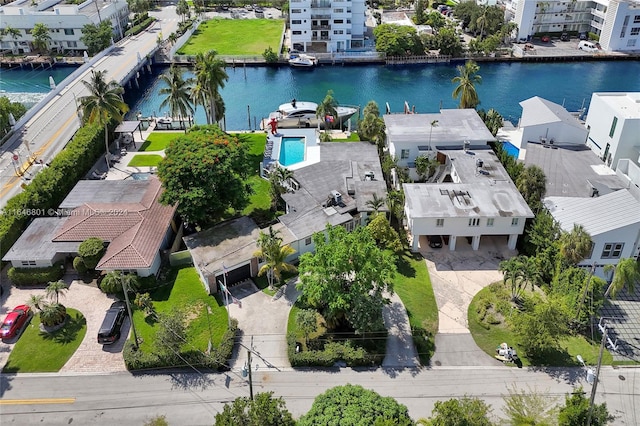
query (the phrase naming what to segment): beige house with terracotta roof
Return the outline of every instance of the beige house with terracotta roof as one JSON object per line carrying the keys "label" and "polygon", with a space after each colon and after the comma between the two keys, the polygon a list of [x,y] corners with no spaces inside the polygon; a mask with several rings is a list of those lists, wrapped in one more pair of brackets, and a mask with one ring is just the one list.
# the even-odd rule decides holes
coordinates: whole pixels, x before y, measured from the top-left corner
{"label": "beige house with terracotta roof", "polygon": [[162,191],[160,181],[152,176],[147,180],[100,181],[88,180],[80,181],[62,203],[58,212],[62,217],[48,217],[35,219],[2,260],[11,262],[14,267],[37,267],[50,266],[67,257],[75,255],[81,242],[91,237],[98,237],[107,243],[107,249],[95,269],[103,271],[117,270],[136,273],[140,276],[149,276],[157,273],[161,263],[161,250],[170,247],[177,229],[174,221],[176,206],[163,206],[157,201]]}

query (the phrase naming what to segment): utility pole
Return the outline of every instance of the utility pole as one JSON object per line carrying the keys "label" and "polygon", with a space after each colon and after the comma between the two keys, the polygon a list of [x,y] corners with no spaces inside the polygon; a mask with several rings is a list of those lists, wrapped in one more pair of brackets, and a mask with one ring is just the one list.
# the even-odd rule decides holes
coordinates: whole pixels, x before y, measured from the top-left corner
{"label": "utility pole", "polygon": [[134,346],[137,352],[139,348],[138,343],[138,339],[136,330],[133,317],[132,316],[128,294],[127,280],[122,272],[120,272],[120,276],[122,283],[126,304],[127,309],[134,337]]}
{"label": "utility pole", "polygon": [[597,387],[599,380],[599,374],[602,362],[605,345],[607,338],[607,328],[606,324],[603,324],[603,328],[602,339],[600,348],[598,361],[593,385],[590,399],[588,415],[586,425],[590,426],[594,407],[594,403],[596,392]]}
{"label": "utility pole", "polygon": [[253,396],[252,374],[251,357],[251,351],[252,350],[248,349],[248,370],[249,384],[250,398],[253,402],[254,397]]}

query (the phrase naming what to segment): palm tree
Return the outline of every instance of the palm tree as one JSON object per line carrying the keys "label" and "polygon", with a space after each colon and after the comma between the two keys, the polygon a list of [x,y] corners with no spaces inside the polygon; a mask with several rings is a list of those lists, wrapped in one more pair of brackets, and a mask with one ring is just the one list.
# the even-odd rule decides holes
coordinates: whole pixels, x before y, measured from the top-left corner
{"label": "palm tree", "polygon": [[269,235],[261,232],[258,241],[258,250],[253,254],[256,257],[265,259],[265,263],[259,270],[258,275],[261,276],[266,273],[269,286],[272,289],[275,280],[279,285],[282,278],[282,272],[294,272],[297,270],[295,266],[286,262],[286,258],[296,252],[290,245],[281,245],[282,240],[278,235],[279,231],[274,231],[270,225],[269,230]]}
{"label": "palm tree", "polygon": [[378,213],[380,208],[384,206],[386,201],[384,197],[379,197],[377,193],[373,193],[372,199],[366,201],[365,204],[366,206],[371,208],[376,214]]}
{"label": "palm tree", "polygon": [[46,303],[43,295],[35,295],[31,294],[29,300],[25,303],[33,309],[39,311],[41,311],[43,307]]}
{"label": "palm tree", "polygon": [[48,304],[43,306],[40,312],[40,318],[41,322],[44,326],[51,327],[61,324],[65,321],[66,317],[66,308],[60,304],[55,303],[53,304]]}
{"label": "palm tree", "polygon": [[404,207],[404,194],[400,191],[392,191],[388,193],[386,201],[387,207],[390,211],[389,220],[390,225],[392,217],[396,217],[399,226],[404,212],[403,205]]}
{"label": "palm tree", "polygon": [[64,295],[68,288],[67,284],[64,281],[60,280],[55,282],[49,282],[47,288],[46,286],[45,292],[48,298],[55,301],[53,302],[58,305],[60,295]]}
{"label": "palm tree", "polygon": [[482,11],[481,15],[477,18],[476,22],[480,27],[480,40],[484,39],[484,26],[486,25],[487,19],[488,6],[481,6]]}
{"label": "palm tree", "polygon": [[487,127],[494,137],[499,130],[499,129],[503,127],[503,118],[499,112],[492,108],[485,114],[483,119]]}
{"label": "palm tree", "polygon": [[546,192],[546,177],[543,170],[539,167],[535,165],[528,166],[521,172],[516,180],[516,186],[519,191],[532,210],[537,212],[542,206],[542,200]]}
{"label": "palm tree", "polygon": [[626,288],[629,293],[633,293],[635,289],[635,285],[640,283],[640,262],[631,258],[626,258],[620,260],[614,269],[611,264],[606,266],[605,271],[613,270],[613,278],[604,295],[605,300],[610,295],[613,299],[618,292],[625,288]]}
{"label": "palm tree", "polygon": [[500,262],[498,270],[503,273],[503,282],[505,285],[510,284],[511,292],[511,300],[516,301],[518,298],[523,285],[523,265],[519,256],[514,257]]}
{"label": "palm tree", "polygon": [[338,104],[337,100],[333,96],[333,91],[329,89],[323,101],[318,105],[316,112],[316,117],[320,120],[317,122],[325,122],[325,127],[331,127],[329,122],[327,122],[327,117],[332,117],[335,122],[338,118],[337,108]]}
{"label": "palm tree", "polygon": [[41,51],[48,51],[48,44],[51,40],[51,36],[49,34],[49,28],[46,24],[42,23],[36,23],[33,28],[31,32],[33,39],[33,45],[36,50]]}
{"label": "palm tree", "polygon": [[188,117],[194,114],[194,109],[191,104],[190,93],[190,81],[185,81],[182,75],[184,71],[173,63],[170,67],[168,74],[161,74],[160,81],[164,82],[167,86],[159,90],[159,95],[167,95],[160,105],[160,109],[168,105],[172,117],[179,117],[181,124],[184,125],[183,117]]}
{"label": "palm tree", "polygon": [[[15,28],[11,27],[7,25],[6,27],[1,30],[0,31],[0,41],[2,41],[3,40],[5,35],[9,35],[15,41],[20,36],[21,32],[21,31]],[[15,45],[12,49],[12,51],[15,51]]]}
{"label": "palm tree", "polygon": [[80,98],[80,107],[82,110],[84,120],[89,123],[98,123],[104,126],[104,130],[105,142],[107,169],[110,169],[108,126],[110,120],[114,119],[121,123],[125,113],[130,109],[122,99],[123,89],[118,83],[113,80],[107,83],[105,79],[107,71],[92,71],[92,75],[90,81],[82,81],[85,86],[91,93],[87,96]]}
{"label": "palm tree", "polygon": [[221,112],[218,103],[222,100],[219,94],[219,89],[224,88],[225,83],[229,78],[224,68],[226,63],[216,57],[217,51],[211,50],[204,53],[201,52],[196,55],[195,62],[196,86],[200,86],[196,90],[201,93],[194,97],[195,101],[201,103],[205,109],[209,109],[209,113],[207,116],[208,124],[216,124],[219,120],[217,112]]}
{"label": "palm tree", "polygon": [[438,126],[439,121],[437,120],[432,120],[430,123],[429,143],[429,150],[431,150],[431,146],[432,134],[433,128]]}
{"label": "palm tree", "polygon": [[457,66],[459,76],[453,78],[452,82],[458,84],[454,90],[452,96],[455,99],[460,98],[459,108],[463,109],[468,108],[476,108],[480,103],[475,87],[475,84],[481,84],[481,76],[476,74],[479,70],[479,66],[473,61],[468,60],[464,66]]}
{"label": "palm tree", "polygon": [[582,225],[575,224],[571,232],[563,232],[560,237],[560,252],[563,259],[570,264],[575,265],[587,257],[591,251],[593,244],[592,240],[589,234]]}
{"label": "palm tree", "polygon": [[289,179],[293,177],[293,172],[288,169],[281,167],[277,166],[269,175],[271,202],[272,209],[277,212],[278,203],[282,194],[288,192],[288,186],[285,185]]}

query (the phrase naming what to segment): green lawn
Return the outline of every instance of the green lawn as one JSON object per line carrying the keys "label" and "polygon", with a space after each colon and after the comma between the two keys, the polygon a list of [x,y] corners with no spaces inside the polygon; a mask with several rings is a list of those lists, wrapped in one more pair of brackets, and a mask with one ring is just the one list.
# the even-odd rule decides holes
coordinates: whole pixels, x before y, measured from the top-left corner
{"label": "green lawn", "polygon": [[8,373],[56,372],[60,370],[74,353],[81,343],[86,333],[86,321],[83,315],[75,309],[67,308],[68,320],[63,328],[51,334],[41,332],[39,328],[40,323],[39,314],[34,315],[11,352],[3,372]]}
{"label": "green lawn", "polygon": [[[500,343],[505,342],[514,347],[518,353],[523,366],[537,365],[554,366],[581,366],[575,357],[580,354],[588,365],[593,365],[597,363],[599,348],[599,340],[591,343],[582,335],[568,336],[560,341],[561,350],[550,353],[545,357],[544,362],[529,359],[524,356],[524,351],[519,342],[518,336],[503,323],[495,325],[488,325],[479,321],[478,310],[479,301],[483,298],[487,298],[492,301],[497,301],[500,294],[505,294],[502,283],[495,283],[480,291],[471,302],[468,312],[468,318],[469,328],[477,345],[490,356],[495,356],[495,349]],[[613,363],[612,355],[606,350],[603,359],[603,364],[609,365]]]}
{"label": "green lawn", "polygon": [[219,55],[261,55],[270,46],[275,52],[279,47],[283,31],[283,20],[271,19],[248,19],[242,20],[214,19],[202,23],[190,39],[177,51],[177,55],[192,55],[214,49]]}
{"label": "green lawn", "polygon": [[160,162],[163,158],[161,155],[151,154],[146,154],[144,155],[136,155],[132,158],[128,164],[128,166],[133,167],[157,167]]}
{"label": "green lawn", "polygon": [[355,132],[352,132],[349,136],[349,137],[345,139],[341,139],[337,138],[336,139],[332,139],[332,142],[353,142],[360,141],[359,135]]}
{"label": "green lawn", "polygon": [[[434,338],[438,328],[438,310],[426,263],[420,254],[414,255],[407,252],[398,258],[397,264],[398,270],[393,284],[394,290],[401,299],[408,313],[410,324],[413,330],[414,338],[422,364],[427,366],[435,348],[434,343]],[[426,341],[422,339],[421,335],[425,337]]]}
{"label": "green lawn", "polygon": [[[187,343],[183,349],[205,351],[208,345],[209,337],[209,323],[211,327],[212,345],[216,346],[220,343],[223,335],[227,328],[228,315],[224,305],[215,298],[207,294],[194,267],[187,267],[179,269],[172,269],[167,278],[168,284],[151,293],[153,304],[158,314],[180,309],[184,310],[189,321]],[[144,318],[144,313],[137,309],[133,314],[138,336],[143,340],[140,346],[143,351],[152,352],[155,344],[155,335],[157,330],[155,322]],[[211,307],[211,313],[207,315],[207,306]]]}
{"label": "green lawn", "polygon": [[139,150],[140,151],[160,151],[166,149],[170,142],[180,136],[184,134],[183,132],[152,132]]}

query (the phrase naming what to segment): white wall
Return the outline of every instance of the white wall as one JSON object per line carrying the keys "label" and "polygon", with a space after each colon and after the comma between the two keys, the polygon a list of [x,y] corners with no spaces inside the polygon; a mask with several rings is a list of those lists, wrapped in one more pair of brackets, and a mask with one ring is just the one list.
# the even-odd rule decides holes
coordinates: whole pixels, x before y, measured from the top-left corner
{"label": "white wall", "polygon": [[608,2],[604,24],[600,36],[600,43],[603,49],[610,51],[636,51],[640,50],[640,34],[631,35],[631,28],[640,28],[640,22],[634,22],[634,18],[640,15],[640,7],[637,3],[634,5],[629,2],[612,0]]}
{"label": "white wall", "polygon": [[[640,243],[640,217],[637,223],[601,234],[592,237],[594,248],[591,257],[579,263],[580,266],[590,266],[595,262],[597,266],[595,274],[604,279],[604,269],[603,265],[616,265],[620,259],[638,256],[638,246]],[[601,258],[605,243],[625,243],[622,251],[620,257],[614,259],[610,258]]]}
{"label": "white wall", "polygon": [[[413,163],[419,155],[428,154],[428,151],[419,151],[417,146],[424,146],[429,145],[429,138],[426,134],[424,141],[416,142],[409,142],[396,139],[396,140],[388,144],[390,155],[397,157],[399,167],[408,167],[408,163]],[[487,145],[487,140],[483,140],[466,139],[464,140],[452,140],[444,142],[440,141],[436,142],[438,146],[448,147],[449,146],[456,147],[461,147],[466,140],[468,140],[471,145]],[[401,158],[402,150],[409,150],[409,157],[404,159]],[[435,149],[436,141],[432,140],[432,152],[435,153]]]}
{"label": "white wall", "polygon": [[522,144],[521,148],[526,148],[526,142],[540,142],[541,137],[546,138],[547,141],[554,140],[554,143],[566,143],[582,145],[586,142],[588,132],[586,128],[580,128],[561,122],[555,122],[551,123],[543,124],[532,126],[527,126],[522,128]]}

